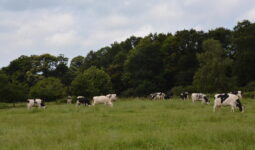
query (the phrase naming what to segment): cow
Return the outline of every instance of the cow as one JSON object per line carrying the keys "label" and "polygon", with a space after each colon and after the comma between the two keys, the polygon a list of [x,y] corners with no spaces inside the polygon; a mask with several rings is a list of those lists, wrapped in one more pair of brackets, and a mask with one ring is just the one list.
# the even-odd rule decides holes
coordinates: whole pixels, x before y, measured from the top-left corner
{"label": "cow", "polygon": [[159,99],[160,100],[165,99],[166,95],[165,93],[161,92],[155,92],[157,93],[153,93],[149,95],[150,99],[154,100]]}
{"label": "cow", "polygon": [[187,100],[188,98],[189,93],[187,92],[184,92],[180,93],[180,98],[183,100]]}
{"label": "cow", "polygon": [[108,105],[112,107],[113,105],[112,101],[117,99],[117,95],[115,94],[109,94],[105,96],[104,95],[102,96],[94,96],[93,99],[92,106],[96,105],[97,104],[103,104]]}
{"label": "cow", "polygon": [[67,98],[67,104],[72,104],[72,98],[73,97],[69,96]]}
{"label": "cow", "polygon": [[79,96],[77,97],[76,106],[80,106],[78,105],[83,104],[86,106],[92,105],[91,104],[89,100],[90,99],[88,99],[83,96]]}
{"label": "cow", "polygon": [[240,112],[244,112],[244,107],[241,103],[240,101],[240,97],[236,96],[238,95],[228,93],[225,93],[221,94],[215,94],[214,98],[215,98],[214,102],[213,111],[214,113],[216,110],[216,108],[220,108],[222,106],[231,106],[231,111],[234,112],[236,107],[237,108],[238,108]]}
{"label": "cow", "polygon": [[196,101],[202,101],[202,105],[204,103],[209,104],[210,102],[207,96],[208,95],[206,95],[202,93],[193,93],[192,92],[191,97],[193,103]]}
{"label": "cow", "polygon": [[45,110],[46,106],[43,100],[41,99],[37,99],[39,98],[35,99],[28,99],[27,102],[28,100],[27,107],[29,109],[31,109],[33,107],[44,108]]}
{"label": "cow", "polygon": [[232,94],[237,95],[241,100],[242,98],[242,91],[233,91],[229,93]]}

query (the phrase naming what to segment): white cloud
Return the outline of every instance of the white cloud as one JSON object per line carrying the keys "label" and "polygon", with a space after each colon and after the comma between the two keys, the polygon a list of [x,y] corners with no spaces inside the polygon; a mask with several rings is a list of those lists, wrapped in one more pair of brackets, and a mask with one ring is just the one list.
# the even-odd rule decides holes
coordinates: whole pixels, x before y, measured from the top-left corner
{"label": "white cloud", "polygon": [[194,28],[200,30],[206,30],[221,26],[231,28],[239,21],[245,19],[255,20],[255,1],[251,0],[181,0],[170,0],[172,1],[162,0],[155,1],[153,0],[122,0],[124,1],[110,0],[40,0],[35,1],[27,0],[0,0],[0,66],[6,65],[12,60],[23,54],[27,55],[45,53],[58,54],[62,53],[70,58],[79,55],[85,55],[91,49],[97,50],[102,47],[107,46],[116,41],[124,40],[132,35],[139,36],[144,36],[152,32],[174,32],[178,30]]}
{"label": "white cloud", "polygon": [[[249,10],[242,16],[241,15],[239,19],[243,20],[246,19],[253,21],[255,21],[255,7]],[[239,20],[238,20],[236,21],[241,21]]]}
{"label": "white cloud", "polygon": [[103,18],[100,22],[100,24],[104,27],[112,28],[119,27],[127,26],[130,22],[129,19],[124,16],[116,15],[111,15],[113,16],[109,16],[105,18]]}

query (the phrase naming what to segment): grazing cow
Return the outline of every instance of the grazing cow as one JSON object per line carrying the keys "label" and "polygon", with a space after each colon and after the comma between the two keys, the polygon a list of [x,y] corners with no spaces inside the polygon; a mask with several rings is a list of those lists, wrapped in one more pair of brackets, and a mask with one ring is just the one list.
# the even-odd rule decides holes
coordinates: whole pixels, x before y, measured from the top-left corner
{"label": "grazing cow", "polygon": [[180,98],[183,100],[187,100],[188,98],[189,93],[187,92],[183,92],[180,94]]}
{"label": "grazing cow", "polygon": [[112,101],[115,100],[116,100],[117,97],[116,94],[109,94],[105,96],[95,96],[93,97],[93,101],[92,105],[94,106],[96,104],[103,104],[108,105],[112,107],[113,105]]}
{"label": "grazing cow", "polygon": [[244,107],[242,105],[240,101],[240,98],[236,95],[228,93],[223,93],[225,94],[215,94],[215,97],[213,109],[214,113],[217,107],[218,108],[222,106],[231,106],[231,108],[232,112],[234,112],[235,108],[238,108],[240,112],[244,112]]}
{"label": "grazing cow", "polygon": [[27,102],[28,100],[27,107],[29,109],[31,109],[33,107],[44,108],[45,110],[46,106],[43,100],[41,99],[28,99]]}
{"label": "grazing cow", "polygon": [[233,91],[229,93],[232,94],[237,95],[241,100],[242,98],[242,91]]}
{"label": "grazing cow", "polygon": [[70,96],[68,96],[67,100],[67,104],[72,104],[72,97]]}
{"label": "grazing cow", "polygon": [[153,93],[149,95],[150,99],[154,100],[159,99],[160,100],[165,99],[166,95],[165,93],[161,92],[155,92],[157,93]]}
{"label": "grazing cow", "polygon": [[76,106],[80,106],[78,105],[83,104],[86,106],[89,105],[87,106],[91,105],[90,101],[86,98],[83,96],[79,96],[77,97]]}
{"label": "grazing cow", "polygon": [[192,93],[191,96],[193,104],[195,101],[202,101],[202,104],[205,103],[209,104],[210,102],[207,96],[208,95],[206,95],[202,93]]}

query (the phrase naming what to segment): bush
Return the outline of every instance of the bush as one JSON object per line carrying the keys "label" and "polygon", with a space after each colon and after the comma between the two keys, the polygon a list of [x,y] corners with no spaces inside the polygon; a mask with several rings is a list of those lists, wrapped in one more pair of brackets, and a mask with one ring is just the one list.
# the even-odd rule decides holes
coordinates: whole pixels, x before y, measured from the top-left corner
{"label": "bush", "polygon": [[27,86],[24,84],[14,80],[15,81],[11,81],[8,77],[8,76],[2,73],[0,75],[0,101],[3,102],[12,102],[14,103],[18,101],[24,101],[27,97],[28,91],[29,91]]}
{"label": "bush", "polygon": [[95,67],[91,67],[80,74],[74,79],[71,85],[72,94],[77,96],[80,95],[81,95],[92,98],[90,97],[97,95],[104,95],[109,93],[112,89],[112,85],[110,77],[107,73],[102,70],[98,69]]}
{"label": "bush", "polygon": [[59,79],[52,77],[48,77],[50,78],[46,78],[38,82],[30,89],[30,93],[29,95],[33,98],[41,98],[45,100],[55,100],[64,97],[66,94],[66,89]]}
{"label": "bush", "polygon": [[243,93],[243,97],[248,98],[255,98],[255,91],[250,91],[252,92],[245,92]]}

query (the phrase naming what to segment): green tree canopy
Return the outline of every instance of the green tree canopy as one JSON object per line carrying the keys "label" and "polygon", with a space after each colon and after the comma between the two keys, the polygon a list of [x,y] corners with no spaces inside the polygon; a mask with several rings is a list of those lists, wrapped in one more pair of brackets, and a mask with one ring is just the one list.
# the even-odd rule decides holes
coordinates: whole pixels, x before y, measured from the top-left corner
{"label": "green tree canopy", "polygon": [[196,73],[194,77],[194,81],[193,82],[196,87],[199,91],[206,92],[219,92],[228,91],[233,88],[234,83],[233,79],[228,76],[231,71],[232,60],[226,57],[219,41],[210,39],[203,42],[203,48],[205,52],[200,54],[197,54],[198,60],[200,64],[200,67]]}
{"label": "green tree canopy", "polygon": [[0,101],[5,102],[12,102],[14,104],[19,101],[24,101],[27,97],[28,91],[28,87],[24,84],[16,80],[10,80],[6,74],[2,73],[0,73]]}
{"label": "green tree canopy", "polygon": [[164,69],[163,60],[163,53],[161,50],[160,45],[163,40],[159,39],[158,41],[157,36],[158,35],[150,35],[141,40],[140,42],[135,48],[130,51],[124,65],[124,69],[125,71],[123,75],[123,80],[128,84],[129,88],[133,88],[134,93],[132,94],[140,96],[145,95],[155,90],[160,90],[164,87],[165,81],[163,78],[163,67]]}
{"label": "green tree canopy", "polygon": [[49,77],[42,80],[35,84],[30,90],[30,94],[31,98],[41,98],[45,100],[56,100],[56,99],[64,97],[66,94],[66,89],[59,79],[53,77]]}
{"label": "green tree canopy", "polygon": [[108,74],[102,70],[98,69],[95,67],[91,67],[80,74],[74,79],[71,85],[72,93],[77,96],[80,95],[91,97],[97,95],[104,95],[108,93],[112,90],[112,85],[111,80]]}

